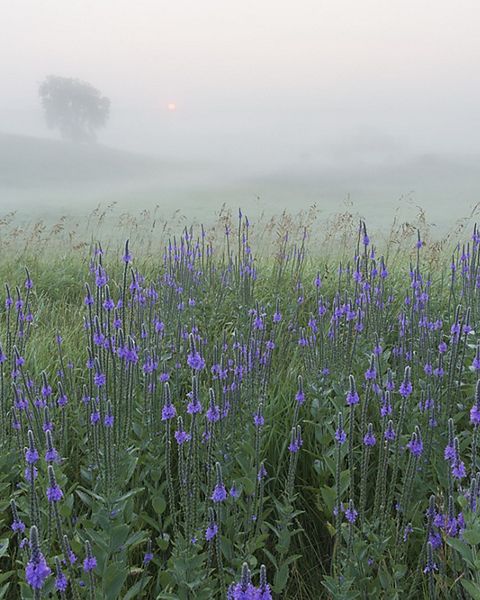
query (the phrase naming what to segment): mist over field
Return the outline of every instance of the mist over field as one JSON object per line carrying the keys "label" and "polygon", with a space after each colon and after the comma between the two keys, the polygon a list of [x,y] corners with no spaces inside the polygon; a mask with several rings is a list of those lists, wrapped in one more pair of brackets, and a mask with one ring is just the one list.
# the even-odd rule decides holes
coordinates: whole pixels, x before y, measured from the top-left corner
{"label": "mist over field", "polygon": [[[325,218],[345,206],[375,227],[385,227],[397,213],[407,219],[421,207],[441,234],[457,217],[468,215],[480,198],[478,114],[480,87],[476,77],[480,48],[474,25],[479,5],[466,1],[458,11],[450,2],[382,2],[371,0],[361,7],[351,0],[321,3],[303,0],[295,9],[268,1],[259,6],[249,1],[232,9],[215,0],[196,7],[186,0],[173,4],[143,2],[142,11],[127,1],[94,3],[22,0],[4,8],[0,32],[7,51],[0,58],[4,79],[0,101],[0,211],[15,210],[19,221],[37,218],[53,220],[60,215],[79,215],[112,202],[131,212],[156,206],[165,217],[178,210],[195,220],[210,221],[224,203],[235,210],[240,205],[253,216],[305,210],[314,205]],[[109,119],[97,133],[97,144],[77,144],[62,140],[57,130],[47,128],[38,93],[39,84],[51,74],[88,81],[111,101]]]}

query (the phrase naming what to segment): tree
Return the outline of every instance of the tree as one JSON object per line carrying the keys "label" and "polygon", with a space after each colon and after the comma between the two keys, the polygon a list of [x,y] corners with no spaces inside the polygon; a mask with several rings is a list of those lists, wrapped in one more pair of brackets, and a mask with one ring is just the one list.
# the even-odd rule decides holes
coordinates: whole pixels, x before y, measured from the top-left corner
{"label": "tree", "polygon": [[51,129],[58,129],[64,139],[79,142],[93,142],[96,138],[95,130],[105,125],[109,115],[110,101],[107,97],[102,97],[100,92],[89,83],[76,79],[50,75],[39,85],[39,94],[45,113],[47,126]]}

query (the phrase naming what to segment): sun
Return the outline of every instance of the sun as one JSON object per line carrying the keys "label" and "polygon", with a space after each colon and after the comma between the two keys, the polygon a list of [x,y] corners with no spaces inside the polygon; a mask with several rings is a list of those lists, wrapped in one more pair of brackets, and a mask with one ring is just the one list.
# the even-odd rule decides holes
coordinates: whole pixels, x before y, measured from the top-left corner
{"label": "sun", "polygon": [[176,111],[176,103],[174,102],[169,102],[167,105],[167,109],[172,112]]}

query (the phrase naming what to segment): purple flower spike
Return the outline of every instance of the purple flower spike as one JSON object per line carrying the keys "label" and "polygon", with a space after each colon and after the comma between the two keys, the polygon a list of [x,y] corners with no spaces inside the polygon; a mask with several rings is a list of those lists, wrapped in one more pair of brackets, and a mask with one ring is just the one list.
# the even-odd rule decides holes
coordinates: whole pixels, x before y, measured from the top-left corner
{"label": "purple flower spike", "polygon": [[32,449],[27,449],[25,453],[25,457],[26,461],[28,464],[32,464],[36,463],[39,459],[39,455],[38,451],[34,448]]}
{"label": "purple flower spike", "polygon": [[84,572],[90,572],[95,569],[97,565],[97,561],[95,557],[92,552],[91,546],[89,541],[85,542],[86,557],[83,562],[83,568]]}
{"label": "purple flower spike", "polygon": [[176,410],[173,404],[168,404],[170,405],[164,405],[162,409],[162,420],[164,421],[172,419],[176,416]]}
{"label": "purple flower spike", "polygon": [[407,443],[407,447],[410,451],[412,455],[416,457],[420,457],[423,451],[423,444],[421,439],[419,435],[419,431],[418,430],[412,434],[411,440]]}
{"label": "purple flower spike", "polygon": [[344,430],[342,429],[337,429],[335,433],[335,438],[337,442],[341,445],[346,442],[346,434]]}
{"label": "purple flower spike", "polygon": [[218,525],[215,520],[215,514],[213,508],[209,507],[208,513],[209,517],[209,524],[205,532],[205,537],[206,541],[212,541],[215,536],[217,535],[218,531]]}
{"label": "purple flower spike", "polygon": [[199,371],[204,369],[206,364],[205,361],[197,351],[193,353],[188,354],[187,361],[188,366],[192,369],[196,371]]}
{"label": "purple flower spike", "polygon": [[87,572],[94,570],[97,564],[96,558],[93,556],[84,559],[83,565],[83,569],[86,573]]}
{"label": "purple flower spike", "polygon": [[225,486],[222,484],[220,484],[215,486],[211,499],[215,502],[221,502],[227,499],[227,492]]}
{"label": "purple flower spike", "polygon": [[358,516],[358,512],[355,510],[352,499],[351,501],[350,499],[348,507],[345,511],[345,516],[348,522],[352,524],[354,524]]}
{"label": "purple flower spike", "polygon": [[371,447],[375,446],[376,442],[376,438],[372,431],[370,426],[369,429],[366,435],[364,436],[363,441],[365,445],[366,446]]}
{"label": "purple flower spike", "polygon": [[215,523],[211,523],[207,528],[205,532],[205,537],[207,541],[210,541],[217,535],[218,531],[218,525]]}
{"label": "purple flower spike", "polygon": [[27,582],[33,589],[38,590],[42,589],[48,576],[51,574],[51,570],[48,566],[39,546],[37,526],[32,526],[30,533],[30,541],[31,557],[26,567],[26,578]]}
{"label": "purple flower spike", "polygon": [[464,478],[467,474],[466,469],[464,462],[458,459],[457,459],[453,465],[452,468],[452,475],[454,478],[459,480]]}
{"label": "purple flower spike", "polygon": [[58,485],[56,481],[55,473],[53,468],[50,464],[48,467],[48,472],[49,486],[47,489],[46,494],[49,502],[53,503],[58,502],[63,498],[63,492]]}

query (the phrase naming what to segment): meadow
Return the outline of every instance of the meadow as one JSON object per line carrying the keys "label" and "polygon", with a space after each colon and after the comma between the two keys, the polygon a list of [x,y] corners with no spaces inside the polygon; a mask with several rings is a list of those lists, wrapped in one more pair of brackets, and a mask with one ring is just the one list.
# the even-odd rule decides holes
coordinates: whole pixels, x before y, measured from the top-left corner
{"label": "meadow", "polygon": [[145,599],[253,599],[480,598],[479,444],[480,404],[480,232],[470,220],[462,220],[442,239],[435,238],[422,213],[377,235],[347,210],[320,224],[313,211],[250,222],[242,213],[221,212],[215,224],[192,226],[182,218],[162,224],[147,210],[138,221],[121,214],[115,223],[109,210],[94,212],[85,230],[67,220],[19,228],[12,213],[0,222],[0,276],[4,282],[0,313],[0,598]]}

